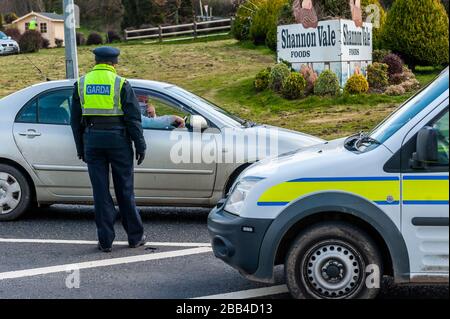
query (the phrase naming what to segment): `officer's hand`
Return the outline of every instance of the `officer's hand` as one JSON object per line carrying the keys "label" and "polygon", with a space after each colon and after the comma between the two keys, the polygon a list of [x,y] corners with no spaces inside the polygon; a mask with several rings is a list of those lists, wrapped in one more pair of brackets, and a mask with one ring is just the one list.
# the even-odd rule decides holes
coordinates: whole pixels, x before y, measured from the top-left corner
{"label": "officer's hand", "polygon": [[79,154],[78,157],[81,161],[86,162],[85,159],[84,154]]}
{"label": "officer's hand", "polygon": [[145,158],[145,153],[136,153],[136,157],[137,163],[138,166],[142,164],[144,162]]}

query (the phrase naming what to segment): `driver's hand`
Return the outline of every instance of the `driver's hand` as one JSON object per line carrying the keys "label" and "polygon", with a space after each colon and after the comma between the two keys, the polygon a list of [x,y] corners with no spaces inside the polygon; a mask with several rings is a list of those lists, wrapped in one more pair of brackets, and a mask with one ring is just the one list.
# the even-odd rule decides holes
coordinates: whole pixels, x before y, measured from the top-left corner
{"label": "driver's hand", "polygon": [[185,128],[186,124],[184,119],[178,116],[174,116],[173,119],[173,125],[178,128]]}

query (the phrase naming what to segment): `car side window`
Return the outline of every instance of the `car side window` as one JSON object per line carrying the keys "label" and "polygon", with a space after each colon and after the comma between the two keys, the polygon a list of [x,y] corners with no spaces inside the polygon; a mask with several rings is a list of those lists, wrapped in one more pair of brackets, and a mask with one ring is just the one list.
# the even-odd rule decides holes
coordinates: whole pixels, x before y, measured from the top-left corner
{"label": "car side window", "polygon": [[70,112],[72,104],[72,98],[73,90],[69,89],[65,89],[63,90],[59,90],[46,93],[28,102],[20,112],[16,119],[16,122],[23,123],[55,124],[56,125],[70,125]]}
{"label": "car side window", "polygon": [[144,129],[157,130],[173,130],[176,128],[175,119],[179,118],[183,119],[191,114],[174,100],[147,90],[135,89],[135,93],[141,107],[142,123]]}
{"label": "car side window", "polygon": [[51,92],[41,96],[38,99],[38,122],[42,124],[51,124],[70,125],[70,111],[72,103],[73,90],[59,90],[57,91]]}
{"label": "car side window", "polygon": [[449,166],[449,110],[444,115],[433,124],[433,128],[437,131],[438,135],[438,166]]}
{"label": "car side window", "polygon": [[33,100],[26,104],[24,108],[22,109],[17,117],[16,122],[21,123],[36,123],[38,122],[37,109],[37,99],[33,99]]}

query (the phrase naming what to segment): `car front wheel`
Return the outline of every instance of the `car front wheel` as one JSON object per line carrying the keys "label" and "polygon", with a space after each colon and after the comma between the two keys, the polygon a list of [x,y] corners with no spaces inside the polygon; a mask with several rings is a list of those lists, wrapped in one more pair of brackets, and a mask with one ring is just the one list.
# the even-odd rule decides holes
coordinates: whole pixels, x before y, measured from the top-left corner
{"label": "car front wheel", "polygon": [[11,221],[16,219],[23,215],[27,210],[31,201],[31,194],[30,187],[25,177],[20,171],[13,167],[8,165],[0,164],[0,221]]}
{"label": "car front wheel", "polygon": [[376,297],[380,288],[382,269],[382,261],[376,245],[370,237],[362,230],[350,224],[341,222],[330,222],[315,225],[303,231],[293,243],[287,255],[285,267],[285,274],[288,287],[293,297],[300,299],[308,298],[321,299],[371,299]]}

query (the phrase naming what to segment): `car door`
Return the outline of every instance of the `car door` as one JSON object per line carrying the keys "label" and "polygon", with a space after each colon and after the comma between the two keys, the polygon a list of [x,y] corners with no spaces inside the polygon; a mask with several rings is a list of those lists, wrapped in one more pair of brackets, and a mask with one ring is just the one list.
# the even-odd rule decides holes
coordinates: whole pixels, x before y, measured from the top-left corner
{"label": "car door", "polygon": [[92,198],[92,193],[86,166],[78,158],[70,124],[70,110],[72,102],[73,88],[63,88],[45,92],[34,98],[25,105],[16,117],[13,132],[16,144],[27,161],[50,192],[58,196],[84,196],[88,198]]}
{"label": "car door", "polygon": [[[438,132],[439,140],[439,160],[434,163],[430,163],[421,169],[406,168],[402,175],[402,231],[409,249],[411,264],[411,273],[448,273],[449,269],[449,170],[449,113],[448,108],[426,126],[431,126]],[[416,136],[405,144],[403,155],[405,159],[410,159],[415,151]]]}
{"label": "car door", "polygon": [[[142,166],[136,168],[135,181],[136,194],[137,198],[149,203],[165,203],[191,204],[200,203],[191,200],[208,198],[212,196],[215,181],[217,164],[215,159],[207,162],[201,155],[205,148],[212,152],[217,148],[216,137],[220,131],[206,132],[194,132],[189,128],[180,128],[176,129],[172,126],[164,126],[160,124],[153,127],[144,127],[144,134],[148,147],[146,159]],[[142,89],[134,89],[144,113],[148,102],[156,110],[156,119],[175,115],[182,118],[191,116],[194,112],[169,96],[155,91]],[[181,155],[188,156],[183,161]],[[197,142],[193,142],[195,136]]]}

